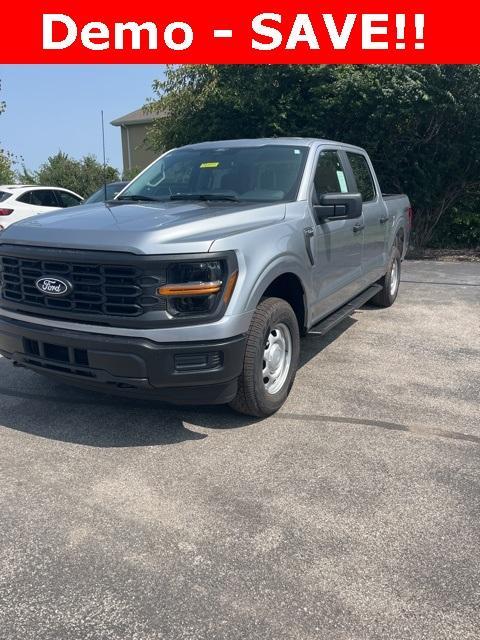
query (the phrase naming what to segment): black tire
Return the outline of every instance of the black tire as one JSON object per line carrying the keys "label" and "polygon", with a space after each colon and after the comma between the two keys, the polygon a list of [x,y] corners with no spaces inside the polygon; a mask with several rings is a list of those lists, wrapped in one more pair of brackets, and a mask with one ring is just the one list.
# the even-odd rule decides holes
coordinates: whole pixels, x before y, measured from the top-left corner
{"label": "black tire", "polygon": [[[248,333],[242,373],[239,378],[237,395],[230,404],[232,408],[241,413],[257,417],[266,417],[276,412],[283,404],[287,398],[294,381],[298,366],[300,343],[298,322],[292,307],[282,299],[272,297],[262,299],[255,312]],[[266,388],[262,372],[264,365],[264,352],[271,330],[280,325],[286,326],[290,333],[291,341],[291,357],[287,375],[281,387],[276,393],[270,393]]]}
{"label": "black tire", "polygon": [[[397,297],[399,288],[401,272],[401,257],[398,249],[395,245],[392,250],[386,274],[377,282],[382,286],[382,290],[375,295],[372,299],[371,302],[377,306],[385,308],[390,307],[395,301]],[[392,291],[392,278],[394,274],[394,265],[396,265],[396,272],[397,276],[396,281],[396,285]]]}

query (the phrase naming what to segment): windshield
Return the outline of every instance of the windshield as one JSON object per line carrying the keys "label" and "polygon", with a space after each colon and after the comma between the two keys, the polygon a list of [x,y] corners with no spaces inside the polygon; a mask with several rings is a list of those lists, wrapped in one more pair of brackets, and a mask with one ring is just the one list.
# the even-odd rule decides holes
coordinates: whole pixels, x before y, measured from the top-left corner
{"label": "windshield", "polygon": [[254,202],[287,202],[296,198],[305,163],[308,153],[308,146],[266,145],[259,147],[216,147],[197,149],[185,148],[171,151],[156,162],[123,191],[118,199],[149,200],[204,200]]}

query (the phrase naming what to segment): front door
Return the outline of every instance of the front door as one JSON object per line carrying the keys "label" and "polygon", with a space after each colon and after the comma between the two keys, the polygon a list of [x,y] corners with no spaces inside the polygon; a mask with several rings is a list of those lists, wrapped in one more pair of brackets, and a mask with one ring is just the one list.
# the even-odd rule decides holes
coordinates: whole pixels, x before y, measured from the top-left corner
{"label": "front door", "polygon": [[354,192],[354,187],[350,174],[346,172],[341,154],[336,150],[324,150],[319,153],[315,173],[311,200],[312,214],[315,220],[314,239],[314,261],[313,271],[314,281],[313,285],[317,294],[312,315],[316,321],[346,303],[358,292],[362,269],[361,269],[363,234],[363,218],[350,219],[317,220],[314,207],[321,195],[329,193],[343,193]]}

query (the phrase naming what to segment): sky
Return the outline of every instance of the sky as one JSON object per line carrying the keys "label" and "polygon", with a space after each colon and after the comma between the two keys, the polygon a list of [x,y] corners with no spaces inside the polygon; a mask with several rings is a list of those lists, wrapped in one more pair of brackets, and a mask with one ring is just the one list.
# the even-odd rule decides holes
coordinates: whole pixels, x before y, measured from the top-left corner
{"label": "sky", "polygon": [[101,159],[102,155],[100,110],[104,110],[107,161],[121,171],[122,166],[120,128],[111,126],[111,121],[142,106],[148,97],[152,97],[152,80],[162,78],[164,68],[160,65],[0,65],[0,101],[6,101],[7,109],[0,117],[0,147],[23,157],[25,166],[33,171],[51,155],[61,150],[77,159],[91,153]]}

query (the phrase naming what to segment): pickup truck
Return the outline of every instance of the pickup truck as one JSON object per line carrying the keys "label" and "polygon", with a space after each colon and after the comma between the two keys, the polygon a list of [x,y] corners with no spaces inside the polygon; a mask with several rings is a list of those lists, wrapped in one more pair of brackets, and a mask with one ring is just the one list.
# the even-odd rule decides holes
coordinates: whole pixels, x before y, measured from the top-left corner
{"label": "pickup truck", "polygon": [[199,143],[168,151],[136,177],[114,200],[30,218],[8,228],[0,236],[0,354],[21,366],[86,388],[133,395],[147,395],[173,403],[204,404],[227,403],[240,412],[262,418],[281,408],[292,386],[299,363],[300,337],[308,332],[322,334],[369,300],[385,308],[395,301],[399,287],[401,263],[407,247],[411,221],[411,207],[406,195],[383,196],[368,154],[359,147],[321,139],[277,138]]}

